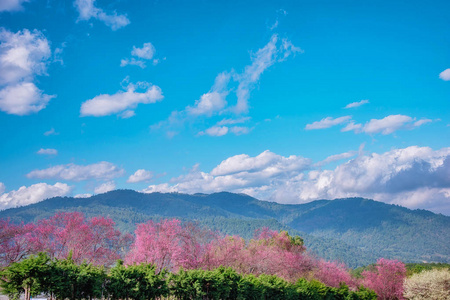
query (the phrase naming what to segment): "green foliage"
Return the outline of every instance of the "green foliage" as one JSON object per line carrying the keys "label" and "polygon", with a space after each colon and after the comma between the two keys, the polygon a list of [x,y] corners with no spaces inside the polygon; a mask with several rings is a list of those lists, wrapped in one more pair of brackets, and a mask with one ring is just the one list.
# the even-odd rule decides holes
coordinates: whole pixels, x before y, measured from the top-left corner
{"label": "green foliage", "polygon": [[450,271],[450,264],[446,263],[407,263],[406,266],[407,272],[407,276],[409,277],[415,274],[423,272],[423,271],[438,270],[446,269]]}
{"label": "green foliage", "polygon": [[33,255],[19,262],[14,262],[3,270],[0,275],[0,284],[2,293],[8,295],[10,299],[19,299],[21,294],[25,294],[25,299],[29,300],[31,296],[34,296],[48,289],[49,278],[51,275],[50,259],[45,253],[40,253],[36,256]]}
{"label": "green foliage", "polygon": [[106,273],[105,268],[84,263],[79,265],[74,263],[70,256],[66,259],[50,261],[47,255],[42,253],[17,263],[13,263],[2,271],[2,292],[12,299],[18,299],[22,293],[31,296],[44,293],[54,298],[75,300],[88,299],[127,299],[138,300],[167,298],[174,299],[223,299],[244,300],[285,299],[376,300],[375,292],[362,288],[357,291],[350,291],[348,287],[344,285],[338,288],[329,287],[317,281],[309,281],[302,279],[294,284],[276,276],[263,274],[257,277],[253,275],[242,275],[230,268],[220,267],[213,270],[185,270],[181,269],[176,273],[169,273],[163,270],[157,274],[155,265],[143,264],[125,266],[121,260]]}
{"label": "green foliage", "polygon": [[229,268],[220,267],[211,271],[198,269],[196,270],[186,270],[180,269],[178,273],[171,274],[169,277],[170,287],[170,292],[178,299],[237,299],[239,284],[241,276],[233,270]]}
{"label": "green foliage", "polygon": [[118,261],[118,263],[109,271],[108,282],[106,289],[111,299],[127,299],[129,298],[138,300],[151,299],[155,299],[162,296],[166,296],[168,292],[167,279],[167,272],[164,270],[156,274],[156,266],[149,264],[142,264],[125,266],[122,261]]}

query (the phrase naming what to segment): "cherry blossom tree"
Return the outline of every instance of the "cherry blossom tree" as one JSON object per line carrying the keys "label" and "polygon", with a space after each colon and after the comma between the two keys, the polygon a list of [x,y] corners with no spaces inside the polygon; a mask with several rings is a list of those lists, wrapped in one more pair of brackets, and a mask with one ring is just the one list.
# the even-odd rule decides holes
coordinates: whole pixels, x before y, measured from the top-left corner
{"label": "cherry blossom tree", "polygon": [[406,275],[406,267],[402,262],[395,260],[391,260],[380,258],[377,262],[373,271],[365,271],[362,273],[363,279],[363,285],[368,288],[373,289],[377,294],[379,300],[392,300],[396,299],[401,300],[403,299],[403,286]]}
{"label": "cherry blossom tree", "polygon": [[136,237],[131,249],[125,259],[125,264],[141,263],[143,262],[155,264],[160,272],[164,267],[172,271],[176,271],[181,267],[190,269],[200,267],[207,245],[204,239],[208,239],[209,232],[201,230],[198,226],[188,225],[183,227],[179,220],[174,219],[172,220],[163,220],[160,222],[149,221],[143,224],[139,224],[135,232]]}
{"label": "cherry blossom tree", "polygon": [[5,220],[0,218],[0,268],[7,266],[14,262],[17,262],[23,259],[33,252],[35,252],[34,245],[31,241],[31,235],[35,228],[34,224],[22,224],[24,223],[16,224],[12,223],[9,219]]}
{"label": "cherry blossom tree", "polygon": [[115,223],[110,219],[102,217],[95,217],[89,220],[85,220],[84,214],[77,212],[71,213],[59,213],[48,219],[44,219],[37,222],[33,235],[32,241],[35,249],[48,253],[51,258],[67,258],[70,252],[75,263],[85,262],[100,265],[111,265],[113,262],[121,257],[121,249],[126,246],[131,239],[130,235],[122,235],[119,230],[114,229]]}

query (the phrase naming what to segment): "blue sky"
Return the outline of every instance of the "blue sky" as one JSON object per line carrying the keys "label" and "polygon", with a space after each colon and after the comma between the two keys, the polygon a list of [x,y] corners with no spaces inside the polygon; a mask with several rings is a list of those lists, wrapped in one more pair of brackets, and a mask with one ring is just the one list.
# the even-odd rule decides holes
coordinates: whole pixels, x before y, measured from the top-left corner
{"label": "blue sky", "polygon": [[247,193],[260,199],[288,203],[304,203],[312,200],[359,196],[450,215],[450,25],[448,1],[251,1],[181,1],[3,0],[0,5],[0,209],[30,204],[57,195],[82,197],[120,188],[149,192],[211,193],[224,190]]}

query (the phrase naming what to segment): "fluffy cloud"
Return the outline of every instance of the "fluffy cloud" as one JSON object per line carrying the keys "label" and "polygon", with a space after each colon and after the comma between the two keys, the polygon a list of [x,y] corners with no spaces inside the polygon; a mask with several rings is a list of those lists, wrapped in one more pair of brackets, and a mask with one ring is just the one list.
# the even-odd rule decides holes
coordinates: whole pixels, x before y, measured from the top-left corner
{"label": "fluffy cloud", "polygon": [[55,149],[45,149],[41,148],[38,152],[37,150],[37,154],[46,155],[57,155],[58,153],[59,152]]}
{"label": "fluffy cloud", "polygon": [[344,108],[346,109],[351,108],[355,108],[363,105],[369,103],[369,100],[360,100],[362,101],[354,102],[350,103],[345,106]]}
{"label": "fluffy cloud", "polygon": [[1,181],[0,183],[0,194],[3,194],[5,190],[5,186]]}
{"label": "fluffy cloud", "polygon": [[0,209],[4,209],[28,205],[39,202],[48,198],[59,196],[64,196],[70,193],[72,189],[72,187],[66,184],[57,182],[53,185],[42,183],[35,184],[28,187],[23,186],[16,190],[11,191],[6,193],[1,193],[0,198]]}
{"label": "fluffy cloud", "polygon": [[450,81],[450,68],[447,69],[443,71],[439,74],[439,78],[445,81]]}
{"label": "fluffy cloud", "polygon": [[[131,109],[135,109],[138,104],[148,104],[160,101],[164,98],[161,89],[157,86],[144,82],[136,84],[131,83],[127,86],[126,91],[120,91],[113,95],[103,94],[95,97],[82,103],[80,112],[81,116],[105,116],[125,111],[122,115],[122,117],[131,117],[133,114]],[[137,87],[145,90],[142,92],[136,92]]]}
{"label": "fluffy cloud", "polygon": [[[357,152],[353,151],[331,156],[321,162],[313,165],[309,159],[297,156],[283,157],[268,150],[254,157],[244,154],[233,156],[223,161],[210,172],[202,172],[196,164],[188,174],[171,179],[171,185],[166,183],[149,186],[144,192],[183,192],[187,193],[227,191],[247,193],[258,198],[285,203],[302,203],[318,199],[331,199],[347,197],[364,197],[414,208],[428,209],[450,215],[450,147],[436,150],[426,147],[411,146],[407,148],[393,150],[380,154],[372,153],[364,156],[361,150],[356,158]],[[327,163],[345,158],[347,161],[339,165],[333,170],[320,170]]]}
{"label": "fluffy cloud", "polygon": [[[150,43],[144,43],[143,47],[142,48],[138,48],[134,46],[133,47],[131,54],[133,56],[131,59],[125,58],[127,59],[122,59],[121,62],[120,66],[123,67],[129,65],[136,65],[142,68],[146,68],[146,62],[147,60],[151,60],[153,58],[156,51],[155,47]],[[153,64],[156,65],[159,61],[160,60],[154,59],[153,60]]]}
{"label": "fluffy cloud", "polygon": [[30,1],[28,0],[3,0],[1,1],[0,2],[0,12],[3,11],[19,11],[23,10],[23,8],[22,4]]}
{"label": "fluffy cloud", "polygon": [[311,124],[307,124],[305,127],[306,130],[323,129],[329,128],[343,123],[349,122],[350,119],[351,121],[351,116],[344,116],[337,118],[333,119],[332,117],[327,117],[319,121],[314,122]]}
{"label": "fluffy cloud", "polygon": [[126,172],[124,170],[109,162],[102,161],[98,163],[87,165],[79,165],[73,164],[59,165],[45,169],[39,170],[34,170],[27,174],[27,178],[51,179],[62,180],[77,181],[81,181],[94,179],[99,180],[108,180],[119,177],[123,176]]}
{"label": "fluffy cloud", "polygon": [[92,196],[92,194],[87,193],[85,194],[78,194],[73,197],[75,198],[88,198]]}
{"label": "fluffy cloud", "polygon": [[196,116],[201,115],[211,116],[214,113],[222,110],[227,104],[225,99],[228,93],[227,86],[230,80],[231,75],[227,72],[223,72],[216,76],[215,82],[213,86],[209,92],[201,96],[199,100],[195,101],[194,107],[189,106],[185,108],[188,114]]}
{"label": "fluffy cloud", "polygon": [[146,181],[150,180],[153,176],[152,172],[148,171],[144,169],[140,169],[138,170],[128,178],[127,182],[130,183],[135,183],[139,182]]}
{"label": "fluffy cloud", "polygon": [[362,124],[355,124],[352,120],[351,122],[347,124],[344,128],[341,129],[342,132],[354,131],[355,132],[361,132]]}
{"label": "fluffy cloud", "polygon": [[214,126],[209,128],[203,132],[200,132],[199,135],[204,135],[215,136],[217,137],[225,135],[228,133],[229,129],[227,126]]}
{"label": "fluffy cloud", "polygon": [[48,40],[45,37],[40,31],[35,30],[31,32],[25,29],[16,33],[11,32],[1,27],[0,32],[0,109],[8,114],[25,115],[36,113],[45,108],[48,103],[54,96],[44,94],[33,82],[36,75],[46,75],[46,70],[51,56],[51,52]]}
{"label": "fluffy cloud", "polygon": [[370,134],[376,133],[380,133],[384,135],[390,134],[400,129],[412,129],[416,127],[420,126],[429,122],[432,120],[426,119],[421,120],[414,122],[416,120],[406,115],[390,115],[382,119],[372,119],[363,126],[363,132]]}
{"label": "fluffy cloud", "polygon": [[97,19],[103,22],[107,26],[111,28],[112,30],[116,30],[125,26],[129,24],[130,22],[126,15],[118,15],[115,11],[111,14],[108,14],[101,9],[95,6],[95,0],[75,0],[74,5],[77,10],[79,14],[78,20],[87,21],[92,18]]}
{"label": "fluffy cloud", "polygon": [[108,182],[104,183],[98,186],[94,189],[94,193],[96,194],[100,194],[108,192],[113,190],[117,187],[116,186],[113,180]]}
{"label": "fluffy cloud", "polygon": [[13,114],[21,116],[30,114],[38,112],[46,107],[48,103],[54,96],[47,95],[37,88],[34,83],[28,82],[23,82],[13,85],[8,85],[0,90],[0,110],[8,113],[9,114]]}
{"label": "fluffy cloud", "polygon": [[158,191],[165,192],[169,191],[172,192],[177,191],[190,193],[203,192],[207,193],[225,190],[238,192],[247,188],[258,187],[273,184],[276,182],[281,182],[299,174],[308,169],[311,165],[311,161],[305,158],[293,155],[288,157],[284,157],[268,151],[265,151],[254,158],[244,154],[233,156],[223,161],[209,173],[201,172],[198,165],[195,165],[189,173],[170,180],[175,184],[171,186],[166,184],[152,185],[143,191],[148,192]]}

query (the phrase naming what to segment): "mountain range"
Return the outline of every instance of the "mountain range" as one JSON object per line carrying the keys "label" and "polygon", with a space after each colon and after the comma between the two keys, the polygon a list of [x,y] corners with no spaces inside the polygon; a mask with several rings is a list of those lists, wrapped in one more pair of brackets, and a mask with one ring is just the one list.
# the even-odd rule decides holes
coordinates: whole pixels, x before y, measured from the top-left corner
{"label": "mountain range", "polygon": [[273,202],[262,201],[247,195],[224,192],[208,194],[152,193],[141,193],[131,190],[117,190],[86,198],[54,197],[32,205],[0,211],[0,218],[9,218],[13,221],[33,222],[39,219],[47,218],[60,211],[70,212],[81,211],[88,217],[101,215],[111,217],[122,231],[133,232],[137,223],[145,222],[150,219],[175,218],[185,221],[195,221],[202,225],[225,234],[238,234],[248,239],[252,237],[254,230],[265,226],[275,230],[286,230],[303,238],[306,246],[311,252],[324,259],[341,261],[353,268],[373,263],[380,257],[401,260],[405,262],[450,262],[450,217],[423,210],[412,210],[399,206],[362,198],[350,198],[330,200],[318,200],[303,204],[281,204]]}

